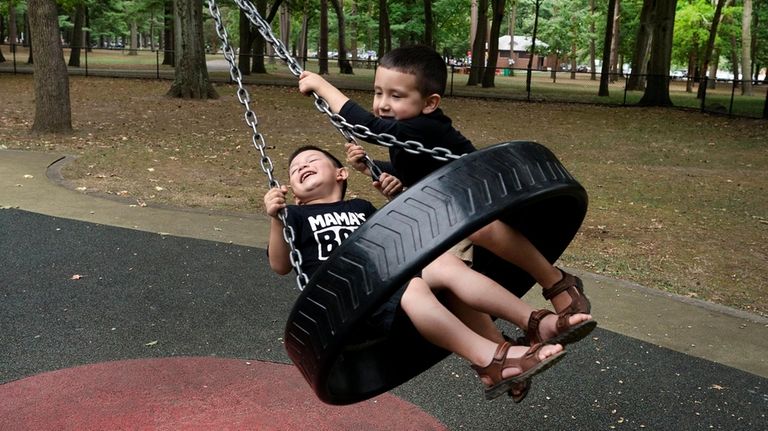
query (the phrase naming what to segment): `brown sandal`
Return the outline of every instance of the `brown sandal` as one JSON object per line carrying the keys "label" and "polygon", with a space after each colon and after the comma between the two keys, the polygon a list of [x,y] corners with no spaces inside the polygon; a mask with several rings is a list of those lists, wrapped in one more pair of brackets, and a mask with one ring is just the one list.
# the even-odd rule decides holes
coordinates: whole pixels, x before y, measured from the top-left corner
{"label": "brown sandal", "polygon": [[556,296],[566,291],[571,297],[571,303],[567,308],[558,312],[561,316],[566,313],[575,314],[579,313],[590,314],[591,308],[591,303],[584,294],[583,289],[583,284],[581,279],[568,273],[558,268],[563,275],[562,279],[551,287],[543,290],[542,294],[547,301],[551,301]]}
{"label": "brown sandal", "polygon": [[[543,359],[538,359],[537,355],[539,351],[545,344],[538,344],[531,346],[525,354],[520,358],[507,358],[508,350],[512,345],[506,341],[498,345],[492,361],[488,366],[483,367],[472,365],[472,367],[478,374],[479,378],[487,377],[493,383],[485,388],[485,398],[489,400],[493,399],[509,391],[516,384],[524,381],[550,367],[564,357],[565,352],[563,351]],[[520,368],[522,372],[514,376],[504,379],[502,375],[503,370],[510,367]]]}
{"label": "brown sandal", "polygon": [[551,311],[546,309],[542,309],[532,312],[529,318],[527,330],[526,332],[528,341],[532,344],[544,343],[549,344],[560,344],[564,345],[576,342],[587,336],[597,326],[597,322],[593,318],[574,325],[569,325],[569,317],[576,313],[565,312],[557,315],[556,327],[557,335],[551,338],[545,340],[541,335],[539,326],[544,317],[556,314]]}
{"label": "brown sandal", "polygon": [[[530,390],[532,382],[532,379],[526,379],[526,380],[513,384],[506,394],[516,403],[521,403],[527,396]],[[518,340],[512,340],[506,333],[502,333],[503,338],[508,342],[514,346],[521,345],[520,340],[524,340],[527,338],[524,336],[518,337]]]}

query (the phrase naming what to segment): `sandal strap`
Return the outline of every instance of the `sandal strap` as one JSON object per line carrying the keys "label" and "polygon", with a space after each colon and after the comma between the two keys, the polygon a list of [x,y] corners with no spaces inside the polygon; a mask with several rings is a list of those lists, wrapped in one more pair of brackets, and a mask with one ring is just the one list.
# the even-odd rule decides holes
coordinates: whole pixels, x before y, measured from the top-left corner
{"label": "sandal strap", "polygon": [[522,357],[518,360],[516,365],[521,369],[521,373],[525,373],[530,369],[542,362],[538,357],[538,353],[540,349],[546,345],[542,343],[533,343],[530,347]]}
{"label": "sandal strap", "polygon": [[478,374],[481,378],[486,377],[490,378],[493,384],[503,381],[502,374],[503,369],[508,367],[511,360],[507,359],[508,350],[512,345],[508,342],[504,342],[499,344],[497,347],[492,360],[490,364],[484,367],[473,365],[471,366]]}
{"label": "sandal strap", "polygon": [[[540,333],[539,325],[542,319],[551,314],[555,314],[551,311],[546,309],[538,309],[540,310],[533,311],[529,317],[527,329],[526,333],[528,340],[531,345],[539,344],[544,341]],[[567,318],[566,323],[567,325]]]}
{"label": "sandal strap", "polygon": [[571,315],[581,313],[589,314],[591,310],[591,304],[584,294],[582,281],[578,278],[558,268],[563,275],[562,279],[551,287],[542,290],[542,294],[547,301],[551,301],[556,296],[563,292],[567,292],[571,298],[571,302],[568,308],[559,312],[560,315]]}

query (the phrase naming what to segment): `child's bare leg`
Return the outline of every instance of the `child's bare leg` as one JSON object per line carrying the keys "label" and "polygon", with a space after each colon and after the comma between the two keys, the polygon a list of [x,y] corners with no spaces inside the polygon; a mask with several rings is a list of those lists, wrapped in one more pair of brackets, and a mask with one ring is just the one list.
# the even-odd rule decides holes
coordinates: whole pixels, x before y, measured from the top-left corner
{"label": "child's bare leg", "polygon": [[[475,365],[483,367],[491,363],[498,344],[475,333],[440,303],[424,280],[420,278],[414,278],[409,284],[401,300],[401,306],[411,321],[422,336],[430,342],[440,347],[455,353]],[[540,349],[539,358],[546,358],[563,350],[561,345],[550,345]],[[512,358],[521,358],[528,350],[527,346],[512,346],[509,350],[507,357]],[[502,377],[506,378],[511,377],[521,372],[520,368],[510,367],[503,370]]]}
{"label": "child's bare leg", "polygon": [[[552,265],[530,241],[522,234],[508,225],[497,220],[475,232],[469,238],[472,242],[485,248],[500,257],[516,265],[529,274],[545,289],[550,288],[563,278],[561,271]],[[571,304],[571,299],[566,291],[552,298],[552,304],[557,312],[564,310]]]}
{"label": "child's bare leg", "polygon": [[450,291],[444,291],[443,301],[450,312],[456,316],[460,321],[476,333],[493,342],[498,343],[505,341],[504,336],[488,314],[476,310],[470,307],[464,302],[460,300]]}
{"label": "child's bare leg", "polygon": [[[427,266],[422,272],[422,277],[432,289],[448,290],[456,299],[451,305],[452,309],[462,310],[460,303],[464,303],[468,308],[504,319],[527,331],[531,314],[536,310],[491,279],[480,273],[468,267],[457,257],[449,253],[444,253]],[[542,318],[539,324],[539,333],[545,341],[559,334],[556,326],[557,316],[552,314]],[[578,313],[568,317],[569,325],[574,326],[591,319],[591,315]],[[464,314],[474,319],[475,324],[482,325],[481,317]],[[495,327],[488,317],[488,323]],[[459,315],[462,321],[466,320]]]}

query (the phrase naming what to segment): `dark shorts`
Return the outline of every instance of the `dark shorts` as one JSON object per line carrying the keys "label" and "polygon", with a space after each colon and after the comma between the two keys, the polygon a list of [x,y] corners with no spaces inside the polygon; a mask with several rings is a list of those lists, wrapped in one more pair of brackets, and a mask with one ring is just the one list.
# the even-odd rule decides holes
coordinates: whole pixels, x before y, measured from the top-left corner
{"label": "dark shorts", "polygon": [[400,305],[401,300],[407,285],[403,285],[398,290],[393,293],[391,297],[374,311],[363,323],[364,330],[371,336],[376,338],[386,336],[393,331],[393,330],[402,319],[408,319]]}
{"label": "dark shorts", "polygon": [[[352,344],[357,344],[381,338],[387,338],[393,333],[412,326],[409,319],[403,310],[400,304],[403,295],[410,281],[403,285],[397,290],[369,316],[360,323],[352,339]],[[420,277],[422,273],[418,273],[413,277]]]}

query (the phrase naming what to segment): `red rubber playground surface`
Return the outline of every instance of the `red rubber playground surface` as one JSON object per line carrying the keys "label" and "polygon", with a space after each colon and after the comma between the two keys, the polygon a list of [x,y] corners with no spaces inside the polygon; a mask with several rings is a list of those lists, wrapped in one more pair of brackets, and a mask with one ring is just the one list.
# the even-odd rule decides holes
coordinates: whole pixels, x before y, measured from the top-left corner
{"label": "red rubber playground surface", "polygon": [[445,430],[444,425],[412,404],[388,394],[350,406],[329,406],[317,399],[294,366],[266,362],[198,357],[184,357],[117,361],[82,366],[39,374],[0,386],[0,430],[112,430],[131,429],[174,430],[371,430]]}

